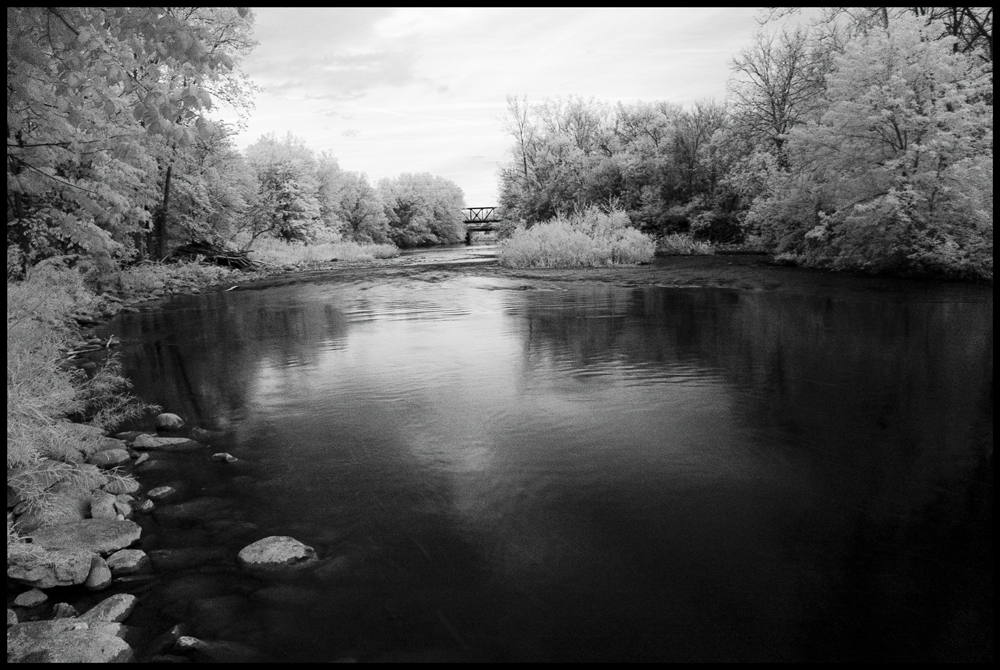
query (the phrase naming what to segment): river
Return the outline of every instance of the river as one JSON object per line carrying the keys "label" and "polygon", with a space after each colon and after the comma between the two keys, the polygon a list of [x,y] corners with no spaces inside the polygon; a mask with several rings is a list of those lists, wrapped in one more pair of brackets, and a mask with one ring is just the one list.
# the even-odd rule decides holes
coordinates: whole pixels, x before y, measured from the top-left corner
{"label": "river", "polygon": [[[217,434],[206,452],[158,457],[139,477],[145,489],[174,482],[182,495],[141,520],[147,552],[187,550],[189,560],[159,568],[154,586],[142,594],[136,623],[160,629],[182,620],[198,638],[240,641],[283,661],[376,660],[603,661],[860,661],[987,660],[992,658],[992,536],[993,324],[991,287],[840,277],[790,269],[801,280],[777,290],[666,286],[590,280],[535,281],[491,267],[488,261],[407,273],[348,272],[311,281],[177,297],[104,326],[122,339],[121,359],[138,396]],[[242,574],[234,561],[239,548],[268,535],[289,535],[317,549],[326,569],[291,581],[270,583]],[[483,252],[454,249],[404,256],[400,264],[425,267]],[[160,514],[174,504],[200,502],[196,516]],[[229,465],[207,461],[218,450],[240,459]],[[673,261],[659,258],[647,274]]]}

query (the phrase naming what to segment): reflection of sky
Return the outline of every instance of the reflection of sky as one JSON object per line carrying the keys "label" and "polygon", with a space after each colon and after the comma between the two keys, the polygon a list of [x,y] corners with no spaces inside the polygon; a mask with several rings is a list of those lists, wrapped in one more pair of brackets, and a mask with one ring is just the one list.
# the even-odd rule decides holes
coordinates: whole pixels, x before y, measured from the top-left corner
{"label": "reflection of sky", "polygon": [[[677,364],[639,364],[614,351],[598,351],[584,364],[555,340],[533,341],[526,300],[541,299],[522,291],[496,290],[501,281],[470,278],[345,292],[339,303],[351,325],[337,341],[316,340],[309,365],[275,365],[268,359],[262,362],[252,403],[256,413],[322,426],[321,434],[298,439],[296,449],[322,450],[324,442],[362,444],[353,457],[382,459],[386,472],[414,467],[416,477],[446,487],[450,514],[455,514],[496,553],[502,570],[518,572],[551,555],[565,556],[565,545],[589,546],[591,531],[587,517],[564,511],[567,480],[598,497],[675,480],[680,487],[700,486],[709,481],[747,479],[754,471],[732,447],[740,443],[732,422],[730,390],[715,371]],[[578,319],[573,305],[566,319]]]}

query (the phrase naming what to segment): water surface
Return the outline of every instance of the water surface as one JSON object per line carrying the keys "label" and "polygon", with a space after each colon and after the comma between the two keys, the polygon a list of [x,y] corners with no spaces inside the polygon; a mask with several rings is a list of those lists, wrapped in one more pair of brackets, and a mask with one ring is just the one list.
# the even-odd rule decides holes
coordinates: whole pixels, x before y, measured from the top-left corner
{"label": "water surface", "polygon": [[[211,547],[200,564],[168,571],[143,598],[147,619],[163,626],[188,620],[196,636],[249,643],[281,660],[712,661],[811,660],[984,660],[992,655],[992,292],[976,287],[936,291],[914,283],[845,290],[757,291],[620,287],[572,281],[540,290],[511,279],[477,276],[472,267],[462,276],[333,281],[174,298],[161,309],[124,316],[107,328],[123,338],[123,361],[139,395],[187,418],[190,424],[220,431],[208,452],[163,459],[141,476],[144,486],[183,482],[183,501],[213,500],[211,511],[186,520],[156,515],[143,521],[145,549]],[[266,535],[290,535],[318,549],[325,569],[291,583],[270,584],[240,575],[233,560],[239,548]],[[207,462],[207,453],[225,450],[241,459],[231,467]]]}

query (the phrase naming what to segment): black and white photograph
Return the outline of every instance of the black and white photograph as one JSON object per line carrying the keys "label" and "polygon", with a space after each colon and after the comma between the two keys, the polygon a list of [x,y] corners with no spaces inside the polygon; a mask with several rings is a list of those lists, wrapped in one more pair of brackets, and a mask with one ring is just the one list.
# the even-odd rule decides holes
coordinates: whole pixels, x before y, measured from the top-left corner
{"label": "black and white photograph", "polygon": [[992,663],[993,654],[993,7],[42,7],[7,8],[7,662],[12,663]]}

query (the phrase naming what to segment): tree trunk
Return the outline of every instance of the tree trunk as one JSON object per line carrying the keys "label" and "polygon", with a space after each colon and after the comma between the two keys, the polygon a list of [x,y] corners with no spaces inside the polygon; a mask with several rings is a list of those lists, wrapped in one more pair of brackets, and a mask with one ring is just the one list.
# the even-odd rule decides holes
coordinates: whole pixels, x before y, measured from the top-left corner
{"label": "tree trunk", "polygon": [[163,199],[154,221],[154,227],[155,257],[161,261],[166,255],[167,237],[167,219],[172,172],[172,162],[167,168],[163,192]]}

